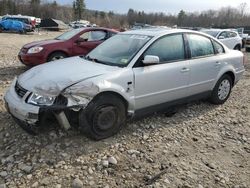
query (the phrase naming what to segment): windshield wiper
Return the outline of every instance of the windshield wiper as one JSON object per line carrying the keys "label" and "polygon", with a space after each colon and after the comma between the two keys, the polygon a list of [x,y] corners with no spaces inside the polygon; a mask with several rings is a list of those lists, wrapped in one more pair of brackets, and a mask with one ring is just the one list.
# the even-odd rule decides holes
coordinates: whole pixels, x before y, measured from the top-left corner
{"label": "windshield wiper", "polygon": [[108,65],[112,65],[110,63],[102,61],[96,58],[92,58],[89,56],[88,56],[83,57],[87,60],[92,61],[98,63]]}

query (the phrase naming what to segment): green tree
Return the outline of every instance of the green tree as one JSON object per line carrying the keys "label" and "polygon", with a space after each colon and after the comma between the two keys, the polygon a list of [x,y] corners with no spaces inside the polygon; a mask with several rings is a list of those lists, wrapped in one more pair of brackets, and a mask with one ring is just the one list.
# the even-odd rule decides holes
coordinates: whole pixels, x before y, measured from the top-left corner
{"label": "green tree", "polygon": [[183,26],[186,15],[185,11],[183,10],[181,10],[178,14],[177,22],[178,26]]}
{"label": "green tree", "polygon": [[73,1],[73,10],[75,19],[76,19],[80,20],[83,16],[84,11],[86,7],[84,0],[77,0]]}

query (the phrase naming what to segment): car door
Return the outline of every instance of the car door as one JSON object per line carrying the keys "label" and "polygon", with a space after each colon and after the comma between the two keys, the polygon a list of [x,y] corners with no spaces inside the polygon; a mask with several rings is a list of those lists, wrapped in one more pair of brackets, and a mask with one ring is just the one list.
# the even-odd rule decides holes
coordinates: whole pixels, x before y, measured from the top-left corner
{"label": "car door", "polygon": [[233,49],[232,47],[231,40],[229,37],[229,33],[226,31],[224,31],[220,33],[218,37],[218,38],[222,43],[228,47],[228,48]]}
{"label": "car door", "polygon": [[[153,43],[144,53],[138,61],[136,65],[133,69],[135,80],[135,103],[136,109],[140,109],[155,105],[156,105],[175,100],[180,99],[186,96],[187,92],[187,88],[190,74],[188,61],[186,60],[186,56],[184,42],[182,34],[176,34],[174,35],[169,35],[162,37]],[[160,63],[159,64],[144,66],[141,60],[147,55],[159,56]]]}
{"label": "car door", "polygon": [[[210,38],[197,34],[186,34],[187,39],[190,51],[190,58],[189,62],[190,68],[190,81],[188,91],[188,95],[190,96],[207,92],[211,90],[215,82],[220,69],[221,61],[220,57],[214,54],[220,54],[216,52],[215,51],[213,45],[213,44]],[[224,53],[224,49],[223,48],[220,44],[216,42],[217,45],[221,46],[220,53]]]}
{"label": "car door", "polygon": [[99,30],[95,30],[93,31],[89,31],[85,32],[81,35],[74,41],[73,46],[72,53],[73,51],[73,56],[80,55],[85,55],[87,54],[97,46],[104,41],[107,37],[107,32],[105,31]]}
{"label": "car door", "polygon": [[235,47],[239,44],[241,44],[241,38],[239,41],[239,38],[237,34],[238,33],[232,32],[227,32],[229,33],[228,36],[229,34],[230,44],[231,48],[229,49],[235,49]]}

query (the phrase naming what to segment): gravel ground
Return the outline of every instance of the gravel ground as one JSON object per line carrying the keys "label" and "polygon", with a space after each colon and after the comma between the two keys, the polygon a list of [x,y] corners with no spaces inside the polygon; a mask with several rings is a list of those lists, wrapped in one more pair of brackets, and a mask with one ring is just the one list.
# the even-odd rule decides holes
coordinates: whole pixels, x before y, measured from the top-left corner
{"label": "gravel ground", "polygon": [[[107,188],[116,187],[180,187],[184,188],[195,187],[201,188],[210,187],[221,187],[244,188],[250,187],[250,76],[250,67],[248,63],[243,79],[236,85],[229,100],[223,106],[214,106],[206,102],[201,101],[183,106],[178,109],[178,113],[171,117],[163,115],[153,115],[144,119],[128,122],[127,126],[118,134],[114,137],[97,142],[91,141],[76,131],[64,132],[60,130],[52,130],[35,137],[27,134],[14,122],[4,107],[3,96],[13,78],[28,69],[18,62],[16,56],[20,47],[28,42],[40,39],[52,38],[60,33],[44,33],[29,35],[10,34],[0,33],[0,143],[0,188],[9,187],[75,187],[103,187]],[[250,54],[247,55],[250,63]]]}

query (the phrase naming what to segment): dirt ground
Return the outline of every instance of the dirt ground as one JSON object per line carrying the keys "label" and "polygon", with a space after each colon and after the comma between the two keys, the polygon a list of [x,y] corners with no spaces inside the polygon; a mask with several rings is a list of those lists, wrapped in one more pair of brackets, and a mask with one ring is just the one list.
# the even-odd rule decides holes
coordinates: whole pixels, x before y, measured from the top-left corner
{"label": "dirt ground", "polygon": [[[67,132],[52,130],[37,136],[31,136],[25,133],[12,119],[4,107],[3,96],[14,77],[28,69],[18,62],[17,54],[22,45],[31,41],[52,38],[61,33],[55,32],[43,32],[39,34],[24,35],[0,33],[0,40],[0,162],[0,188],[9,187],[57,187],[103,187],[107,188],[116,187],[169,187],[196,188],[215,187],[245,188],[250,187],[250,68],[248,63],[243,79],[235,86],[229,99],[224,105],[216,106],[201,101],[179,107],[177,114],[171,117],[167,117],[163,114],[151,116],[140,120],[128,122],[121,132],[115,136],[98,142],[91,141],[75,130]],[[250,52],[247,57],[250,63]]]}

